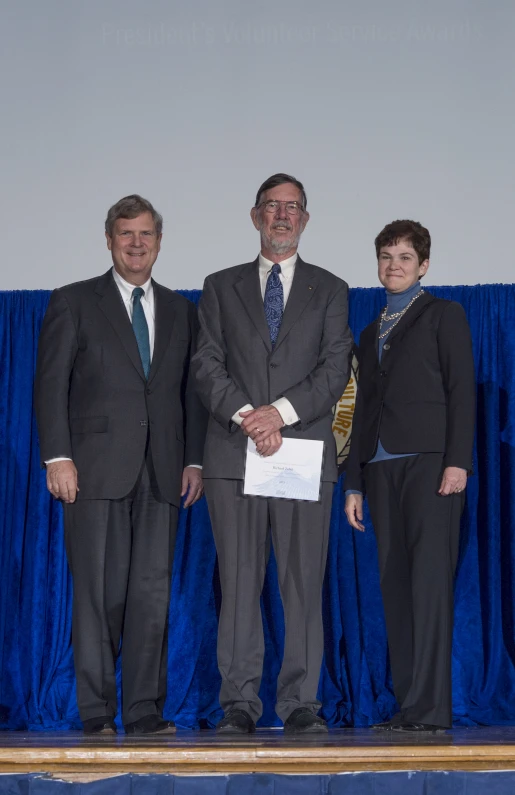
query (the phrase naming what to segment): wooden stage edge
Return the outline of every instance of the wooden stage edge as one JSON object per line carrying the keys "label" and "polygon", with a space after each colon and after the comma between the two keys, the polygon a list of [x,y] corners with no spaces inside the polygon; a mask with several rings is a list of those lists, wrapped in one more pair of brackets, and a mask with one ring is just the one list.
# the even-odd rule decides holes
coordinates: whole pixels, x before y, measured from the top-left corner
{"label": "wooden stage edge", "polygon": [[112,738],[86,737],[78,732],[54,733],[0,732],[0,773],[45,773],[61,779],[85,781],[128,773],[145,774],[207,775],[257,772],[283,774],[326,774],[367,771],[420,770],[453,770],[470,771],[515,769],[515,727],[457,728],[443,735],[429,736],[384,734],[367,729],[336,729],[327,735],[309,738],[285,736],[281,731],[259,730],[251,736],[221,739],[213,732],[180,731],[174,736],[130,739],[122,735]]}

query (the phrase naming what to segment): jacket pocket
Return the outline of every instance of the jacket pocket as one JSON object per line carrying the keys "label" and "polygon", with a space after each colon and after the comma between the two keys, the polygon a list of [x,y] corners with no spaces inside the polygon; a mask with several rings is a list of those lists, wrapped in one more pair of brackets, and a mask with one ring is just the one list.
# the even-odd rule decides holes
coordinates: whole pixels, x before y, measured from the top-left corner
{"label": "jacket pocket", "polygon": [[96,417],[81,417],[71,418],[70,422],[71,432],[73,434],[98,433],[105,433],[108,429],[108,416],[98,416]]}

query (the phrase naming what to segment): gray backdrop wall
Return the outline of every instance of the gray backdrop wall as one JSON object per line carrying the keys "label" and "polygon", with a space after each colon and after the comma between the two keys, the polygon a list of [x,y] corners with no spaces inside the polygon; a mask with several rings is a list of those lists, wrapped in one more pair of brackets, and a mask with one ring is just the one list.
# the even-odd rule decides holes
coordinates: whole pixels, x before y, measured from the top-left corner
{"label": "gray backdrop wall", "polygon": [[316,0],[187,0],[3,0],[0,12],[0,77],[3,98],[1,131],[2,175],[1,207],[3,268],[0,289],[47,288],[97,274],[110,265],[103,238],[103,222],[108,206],[126,193],[139,192],[151,199],[165,216],[165,238],[155,277],[171,287],[200,288],[206,273],[254,257],[259,244],[248,215],[258,184],[274,171],[287,170],[305,181],[312,217],[301,246],[302,256],[344,276],[353,287],[376,284],[372,239],[393,218],[412,217],[428,225],[434,238],[431,284],[512,282],[515,163],[512,153],[515,136],[515,2],[511,0]]}

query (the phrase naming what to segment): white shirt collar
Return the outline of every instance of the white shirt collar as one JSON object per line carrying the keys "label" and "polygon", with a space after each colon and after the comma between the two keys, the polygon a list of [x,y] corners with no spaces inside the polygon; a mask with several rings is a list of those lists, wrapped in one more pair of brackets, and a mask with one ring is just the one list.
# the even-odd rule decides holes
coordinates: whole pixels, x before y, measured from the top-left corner
{"label": "white shirt collar", "polygon": [[[113,277],[119,289],[123,299],[125,302],[129,302],[132,298],[132,293],[135,287],[124,279],[121,276],[114,267],[112,269]],[[150,302],[153,296],[153,288],[151,278],[150,278],[141,286],[144,291],[144,295],[142,299]]]}
{"label": "white shirt collar", "polygon": [[[298,254],[296,252],[294,255],[284,260],[280,263],[281,267],[281,273],[284,279],[288,280],[292,279]],[[259,269],[268,273],[273,266],[274,262],[265,258],[260,252],[259,257]]]}

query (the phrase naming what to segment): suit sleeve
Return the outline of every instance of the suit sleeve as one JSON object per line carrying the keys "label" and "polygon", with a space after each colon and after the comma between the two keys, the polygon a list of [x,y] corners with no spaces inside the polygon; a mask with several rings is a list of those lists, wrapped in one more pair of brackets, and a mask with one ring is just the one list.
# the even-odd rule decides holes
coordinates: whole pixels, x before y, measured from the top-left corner
{"label": "suit sleeve", "polygon": [[39,338],[35,383],[35,410],[38,428],[42,467],[45,461],[59,457],[72,459],[68,403],[70,379],[78,347],[78,338],[70,307],[65,295],[58,289],[52,293]]}
{"label": "suit sleeve", "polygon": [[222,331],[221,311],[217,294],[209,276],[205,281],[199,305],[199,331],[197,343],[197,350],[192,362],[193,371],[200,397],[212,416],[227,430],[238,429],[232,421],[233,415],[247,404],[251,403],[248,396],[243,392],[229,375],[226,368],[226,349]]}
{"label": "suit sleeve", "polygon": [[341,286],[336,290],[327,307],[322,338],[320,344],[317,366],[307,377],[292,387],[284,391],[283,396],[289,400],[300,419],[300,427],[304,428],[327,414],[340,398],[346,388],[350,373],[350,360],[353,343],[353,338],[348,325],[348,288],[346,282],[340,282]]}
{"label": "suit sleeve", "polygon": [[475,418],[475,377],[471,335],[463,307],[455,302],[450,302],[442,314],[438,329],[438,347],[442,377],[447,399],[447,432],[445,458],[445,466],[461,467],[471,473]]}
{"label": "suit sleeve", "polygon": [[355,410],[352,425],[351,440],[351,444],[346,466],[345,471],[344,490],[360,491],[365,496],[365,483],[362,471],[359,449],[360,447],[359,442],[361,430],[363,413],[363,401],[361,392],[358,385]]}
{"label": "suit sleeve", "polygon": [[[202,465],[205,439],[207,427],[208,414],[200,399],[192,373],[191,360],[187,376],[185,407],[186,411],[186,432],[185,465]],[[192,343],[191,348],[192,356],[196,349],[198,334],[198,320],[196,307],[192,303],[189,314],[190,330]]]}

